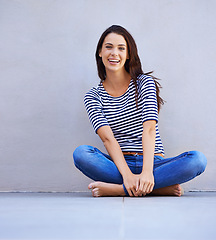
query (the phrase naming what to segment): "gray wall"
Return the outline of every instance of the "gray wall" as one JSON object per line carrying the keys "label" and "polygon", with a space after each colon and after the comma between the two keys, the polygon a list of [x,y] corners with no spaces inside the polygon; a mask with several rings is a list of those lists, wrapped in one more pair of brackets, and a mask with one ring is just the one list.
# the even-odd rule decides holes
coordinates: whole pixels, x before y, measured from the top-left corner
{"label": "gray wall", "polygon": [[134,37],[137,43],[144,71],[155,70],[155,75],[161,78],[163,87],[161,95],[168,102],[163,106],[160,116],[160,130],[166,152],[167,158],[188,150],[199,150],[205,153],[208,159],[208,166],[204,174],[190,183],[185,184],[186,190],[216,190],[215,172],[216,168],[215,155],[215,135],[216,131],[215,122],[216,116],[214,98],[216,85],[215,80],[216,70],[215,66],[216,58],[216,17],[215,13],[216,1],[212,0],[157,0],[153,1],[141,0],[108,0],[78,0],[0,0],[0,128],[0,191],[85,191],[90,180],[74,168],[72,160],[72,152],[80,144],[90,144],[105,150],[98,137],[93,131],[85,112],[82,99],[86,91],[99,82],[97,75],[94,54],[97,42],[102,32],[109,26],[113,24],[119,24],[127,28]]}

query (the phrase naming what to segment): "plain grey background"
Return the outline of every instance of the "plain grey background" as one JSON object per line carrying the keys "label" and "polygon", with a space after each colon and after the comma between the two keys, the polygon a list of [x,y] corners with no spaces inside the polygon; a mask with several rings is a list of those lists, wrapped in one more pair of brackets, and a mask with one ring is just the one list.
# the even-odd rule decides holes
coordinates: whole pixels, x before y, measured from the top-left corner
{"label": "plain grey background", "polygon": [[215,124],[216,114],[215,110],[216,40],[216,17],[215,13],[216,1],[212,0],[108,0],[0,0],[0,128],[0,191],[85,191],[90,180],[79,172],[73,165],[72,153],[76,147],[82,144],[89,144],[104,149],[99,138],[94,132],[89,122],[83,104],[83,96],[91,87],[97,85],[99,81],[97,74],[94,55],[98,39],[104,30],[112,24],[119,24],[128,29],[135,39],[137,44],[144,72],[155,70],[154,75],[160,78],[162,86],[161,95],[166,101],[160,114],[159,126],[167,158],[189,150],[198,150],[203,152],[208,160],[208,165],[205,173],[189,183],[184,184],[186,190],[216,190],[215,173],[216,169],[215,156],[215,137],[216,129]]}

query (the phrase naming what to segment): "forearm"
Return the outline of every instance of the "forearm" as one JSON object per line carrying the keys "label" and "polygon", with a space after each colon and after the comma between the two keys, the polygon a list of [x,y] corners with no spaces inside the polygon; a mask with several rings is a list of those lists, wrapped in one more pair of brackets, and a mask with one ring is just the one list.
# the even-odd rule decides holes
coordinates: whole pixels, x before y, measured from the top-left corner
{"label": "forearm", "polygon": [[114,138],[104,141],[104,145],[107,151],[112,159],[116,165],[118,169],[123,177],[128,174],[132,173],[131,172],[124,158],[124,156],[120,147],[116,139]]}
{"label": "forearm", "polygon": [[138,188],[139,184],[139,178],[135,175],[132,173],[125,160],[124,156],[120,147],[118,143],[114,137],[112,140],[104,142],[104,146],[105,146],[109,154],[116,165],[122,176],[124,185],[127,190],[128,194],[131,196],[138,196],[136,192]]}
{"label": "forearm", "polygon": [[103,127],[99,128],[97,132],[101,139],[107,151],[112,159],[116,165],[123,178],[128,176],[131,172],[125,160],[124,156],[120,147],[119,144],[115,138],[111,129],[109,126],[101,126]]}
{"label": "forearm", "polygon": [[155,128],[154,129],[146,130],[144,128],[142,136],[143,154],[143,172],[153,172],[154,153],[155,147],[155,137],[156,133]]}

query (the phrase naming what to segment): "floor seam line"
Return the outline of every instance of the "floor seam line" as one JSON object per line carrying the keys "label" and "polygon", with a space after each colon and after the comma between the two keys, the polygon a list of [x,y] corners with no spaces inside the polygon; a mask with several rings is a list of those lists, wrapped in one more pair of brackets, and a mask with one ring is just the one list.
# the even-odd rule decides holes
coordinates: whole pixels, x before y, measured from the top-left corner
{"label": "floor seam line", "polygon": [[124,202],[125,198],[123,196],[122,202],[122,206],[121,215],[120,224],[119,235],[119,239],[124,240],[125,232],[125,220],[124,207],[125,203]]}

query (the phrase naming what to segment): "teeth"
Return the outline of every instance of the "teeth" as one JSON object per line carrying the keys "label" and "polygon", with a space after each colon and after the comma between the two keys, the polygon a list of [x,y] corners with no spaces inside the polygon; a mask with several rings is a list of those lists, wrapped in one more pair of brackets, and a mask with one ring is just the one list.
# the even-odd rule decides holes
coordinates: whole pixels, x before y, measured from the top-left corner
{"label": "teeth", "polygon": [[114,62],[118,63],[120,60],[109,60],[110,62]]}

